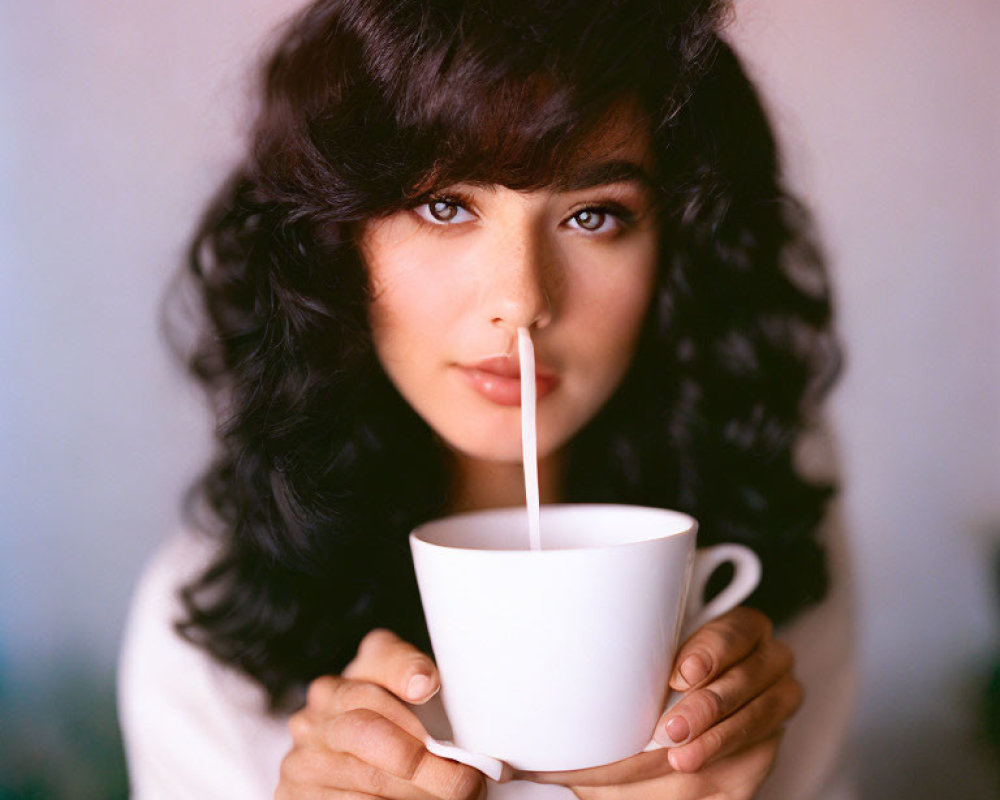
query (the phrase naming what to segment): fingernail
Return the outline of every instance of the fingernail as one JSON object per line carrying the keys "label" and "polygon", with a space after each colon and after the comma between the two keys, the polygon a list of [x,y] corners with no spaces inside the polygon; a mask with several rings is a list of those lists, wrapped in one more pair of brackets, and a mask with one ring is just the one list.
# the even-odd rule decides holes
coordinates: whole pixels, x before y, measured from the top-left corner
{"label": "fingernail", "polygon": [[694,686],[706,678],[709,673],[709,668],[701,656],[694,654],[687,657],[680,666],[679,670],[682,678],[687,682],[689,686]]}
{"label": "fingernail", "polygon": [[407,697],[414,701],[423,699],[430,694],[433,684],[431,679],[427,674],[417,673],[410,680],[407,687]]}
{"label": "fingernail", "polygon": [[672,716],[663,726],[663,730],[667,739],[667,743],[677,745],[684,743],[690,736],[690,726],[684,717],[680,716]]}

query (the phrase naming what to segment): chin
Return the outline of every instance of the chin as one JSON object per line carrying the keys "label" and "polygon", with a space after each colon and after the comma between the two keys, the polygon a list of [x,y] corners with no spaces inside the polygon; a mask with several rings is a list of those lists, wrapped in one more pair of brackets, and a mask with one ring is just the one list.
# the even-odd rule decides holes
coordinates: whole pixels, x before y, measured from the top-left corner
{"label": "chin", "polygon": [[[450,449],[468,458],[500,464],[521,465],[523,460],[520,427],[514,434],[485,435],[481,430],[476,436],[448,435],[439,431],[439,435]],[[544,437],[538,442],[537,459],[542,460],[556,452],[567,443],[570,436],[568,435],[556,438]]]}
{"label": "chin", "polygon": [[483,461],[494,462],[500,464],[515,464],[520,465],[522,461],[522,454],[520,437],[513,441],[500,442],[496,440],[480,439],[474,441],[460,437],[453,438],[443,437],[446,444],[449,448],[465,457]]}

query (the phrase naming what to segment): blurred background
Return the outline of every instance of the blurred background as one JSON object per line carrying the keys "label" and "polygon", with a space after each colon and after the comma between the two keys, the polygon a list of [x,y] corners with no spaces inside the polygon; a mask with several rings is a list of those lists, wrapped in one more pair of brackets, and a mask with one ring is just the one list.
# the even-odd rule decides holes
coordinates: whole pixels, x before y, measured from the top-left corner
{"label": "blurred background", "polygon": [[[114,663],[131,590],[146,557],[178,524],[178,496],[207,456],[210,428],[199,398],[168,357],[158,327],[159,303],[203,203],[239,152],[249,94],[248,72],[268,34],[302,0],[0,0],[0,798],[124,798],[125,782],[113,706]],[[790,183],[812,204],[831,260],[849,361],[831,407],[846,484],[845,502],[858,585],[862,688],[854,740],[865,798],[997,798],[1000,722],[1000,603],[1000,116],[1000,5],[993,0],[740,0],[732,35],[765,92],[786,150]]]}

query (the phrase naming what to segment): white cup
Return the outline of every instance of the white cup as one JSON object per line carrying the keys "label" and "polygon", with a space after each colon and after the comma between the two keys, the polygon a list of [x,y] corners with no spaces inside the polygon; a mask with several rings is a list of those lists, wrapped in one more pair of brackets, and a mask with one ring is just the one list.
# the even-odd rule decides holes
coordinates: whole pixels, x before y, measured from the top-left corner
{"label": "white cup", "polygon": [[[584,768],[614,762],[646,749],[667,698],[667,683],[680,637],[742,602],[759,583],[761,568],[755,553],[742,545],[726,544],[695,552],[696,520],[676,511],[621,505],[554,505],[541,507],[542,551],[530,550],[525,509],[516,508],[467,513],[427,523],[411,532],[410,541],[424,611],[442,683],[441,697],[458,750],[441,746],[439,753],[480,766],[482,759],[462,757],[462,752],[501,760],[522,771],[552,771]],[[708,577],[726,561],[736,568],[729,585],[706,605],[702,600]]]}

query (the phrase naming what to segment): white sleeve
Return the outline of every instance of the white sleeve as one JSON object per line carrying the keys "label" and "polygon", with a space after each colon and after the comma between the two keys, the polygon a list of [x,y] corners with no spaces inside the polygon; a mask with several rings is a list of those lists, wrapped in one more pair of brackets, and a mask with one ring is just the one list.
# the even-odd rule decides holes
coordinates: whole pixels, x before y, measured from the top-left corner
{"label": "white sleeve", "polygon": [[823,541],[827,549],[831,577],[830,590],[825,600],[778,630],[775,635],[791,646],[796,656],[795,674],[805,690],[802,707],[787,725],[774,771],[759,795],[759,800],[857,800],[858,795],[853,774],[853,755],[850,750],[849,735],[858,688],[853,611],[853,588],[845,535],[838,510],[835,506],[823,531]]}
{"label": "white sleeve", "polygon": [[211,550],[193,536],[186,533],[171,540],[156,555],[138,582],[125,632],[118,674],[119,712],[126,752],[133,800],[272,800],[281,760],[292,744],[285,719],[266,714],[264,692],[247,678],[213,661],[205,652],[182,639],[172,627],[182,612],[176,589],[206,564]]}

